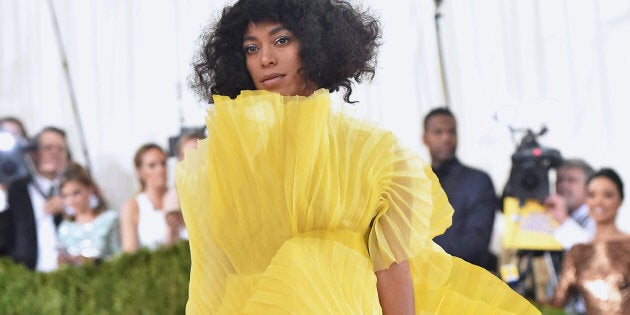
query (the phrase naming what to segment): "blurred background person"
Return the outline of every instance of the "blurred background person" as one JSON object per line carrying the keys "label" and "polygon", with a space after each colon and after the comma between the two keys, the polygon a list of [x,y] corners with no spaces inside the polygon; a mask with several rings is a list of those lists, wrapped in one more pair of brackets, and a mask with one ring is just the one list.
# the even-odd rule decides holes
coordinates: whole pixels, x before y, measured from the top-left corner
{"label": "blurred background person", "polygon": [[16,117],[11,116],[8,116],[0,118],[0,129],[10,133],[17,139],[22,140],[26,140],[27,136],[27,132],[25,127],[22,121]]}
{"label": "blurred background person", "polygon": [[74,163],[62,174],[60,182],[60,190],[66,206],[72,208],[73,216],[67,216],[58,227],[58,234],[59,264],[79,265],[87,261],[99,261],[108,258],[121,251],[119,226],[117,213],[107,208],[105,201],[99,189],[89,174],[81,165]]}
{"label": "blurred background person", "polygon": [[604,168],[592,175],[587,181],[587,203],[590,215],[595,223],[596,227],[594,236],[589,243],[577,244],[568,251],[564,259],[560,280],[550,304],[556,307],[563,307],[571,292],[578,291],[584,298],[587,314],[604,314],[608,315],[627,314],[630,306],[630,235],[624,233],[617,227],[615,222],[624,198],[623,182],[618,174],[610,168]]}
{"label": "blurred background person", "polygon": [[[563,160],[556,170],[555,192],[545,199],[544,206],[548,212],[559,225],[554,231],[554,237],[562,246],[565,251],[577,244],[587,242],[592,238],[595,231],[595,223],[589,215],[589,209],[586,203],[587,195],[587,180],[594,172],[593,168],[582,159],[573,158]],[[551,277],[558,277],[562,269],[561,265],[563,252],[554,252],[552,257],[554,272],[546,268],[548,277],[539,275],[539,279],[547,279],[545,286],[549,286],[549,289],[554,289],[554,284],[558,281],[551,281]],[[585,312],[584,300],[578,292],[572,292],[565,304],[565,312],[581,314]],[[547,290],[549,295],[553,290]]]}
{"label": "blurred background person", "polygon": [[164,197],[168,188],[166,160],[167,156],[163,149],[158,145],[153,143],[148,143],[141,146],[136,152],[134,159],[135,169],[140,182],[141,191],[124,204],[121,210],[120,220],[122,251],[127,252],[134,252],[143,246],[152,250],[164,245],[172,244],[180,239],[179,232],[183,225],[183,219],[180,223],[172,221],[168,224],[163,207]]}
{"label": "blurred background person", "polygon": [[65,132],[61,129],[54,127],[46,127],[36,135],[37,147],[33,155],[35,170],[31,177],[12,184],[8,192],[8,209],[0,213],[0,256],[10,256],[16,263],[22,263],[31,269],[39,271],[51,271],[57,268],[56,228],[61,221],[65,206],[64,200],[59,196],[59,177],[66,168],[70,160],[70,156]]}
{"label": "blurred background person", "polygon": [[589,215],[589,210],[586,203],[587,195],[586,181],[594,172],[593,168],[587,163],[580,159],[565,159],[556,171],[556,193],[551,195],[546,199],[544,204],[547,210],[554,219],[559,223],[559,227],[554,231],[554,236],[566,251],[578,243],[583,243],[589,241],[593,236],[595,229],[595,223]]}
{"label": "blurred background person", "polygon": [[[19,146],[21,143],[22,145],[26,144],[27,139],[28,135],[25,127],[21,120],[15,117],[11,116],[8,116],[0,118],[0,132],[5,132],[13,136]],[[8,184],[0,182],[0,212],[6,209],[8,205],[7,196]]]}
{"label": "blurred background person", "polygon": [[[171,229],[172,233],[177,232],[181,238],[187,239],[187,233],[184,226],[184,222],[177,192],[176,187],[172,186],[167,192],[164,197],[163,204],[164,210],[166,214],[167,225],[174,227],[181,227],[177,230],[174,228]],[[189,149],[193,149],[197,147],[197,141],[202,139],[206,136],[201,132],[191,132],[189,133],[185,133],[181,135],[177,143],[177,149],[176,156],[178,161],[183,161],[185,151]],[[172,235],[171,238],[176,239],[178,235]]]}
{"label": "blurred background person", "polygon": [[450,254],[461,258],[495,273],[497,266],[497,257],[490,252],[489,248],[497,206],[497,200],[494,188],[490,178],[485,172],[463,165],[456,157],[457,142],[458,142],[456,121],[452,112],[447,108],[435,108],[424,117],[424,131],[422,140],[428,149],[431,159],[431,166],[438,178],[448,197],[449,201],[455,210],[451,225],[444,234],[436,237],[434,241]]}

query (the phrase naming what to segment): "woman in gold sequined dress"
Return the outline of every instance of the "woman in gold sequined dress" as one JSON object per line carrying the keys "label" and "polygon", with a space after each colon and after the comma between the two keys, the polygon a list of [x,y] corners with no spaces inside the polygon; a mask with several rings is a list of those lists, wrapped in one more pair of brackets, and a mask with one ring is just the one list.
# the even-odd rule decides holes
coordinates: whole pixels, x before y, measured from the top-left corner
{"label": "woman in gold sequined dress", "polygon": [[605,168],[592,175],[587,182],[587,203],[591,216],[596,223],[596,234],[591,242],[574,246],[565,256],[561,277],[553,298],[549,303],[557,308],[564,305],[571,291],[577,290],[584,298],[587,314],[591,315],[602,314],[610,315],[621,314],[630,314],[630,235],[623,233],[615,224],[615,220],[624,197],[622,180],[614,170]]}

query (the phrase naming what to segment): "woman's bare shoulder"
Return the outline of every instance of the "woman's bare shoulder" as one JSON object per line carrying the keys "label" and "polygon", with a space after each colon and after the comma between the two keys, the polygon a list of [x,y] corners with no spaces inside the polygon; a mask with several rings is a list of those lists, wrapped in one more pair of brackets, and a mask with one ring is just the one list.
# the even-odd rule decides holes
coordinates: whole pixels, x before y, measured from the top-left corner
{"label": "woman's bare shoulder", "polygon": [[139,212],[139,208],[138,203],[136,199],[134,194],[134,197],[131,198],[126,201],[121,208],[121,216],[126,216],[136,214]]}

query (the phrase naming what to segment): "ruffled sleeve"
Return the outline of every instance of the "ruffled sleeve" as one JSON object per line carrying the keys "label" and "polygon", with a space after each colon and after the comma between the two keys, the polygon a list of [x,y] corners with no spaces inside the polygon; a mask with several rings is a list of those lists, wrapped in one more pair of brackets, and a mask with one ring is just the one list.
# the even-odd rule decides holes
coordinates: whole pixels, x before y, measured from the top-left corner
{"label": "ruffled sleeve", "polygon": [[432,241],[433,237],[442,233],[450,226],[453,209],[439,183],[428,164],[415,154],[399,147],[393,134],[388,133],[383,136],[388,139],[390,149],[383,151],[380,161],[379,200],[369,236],[368,243],[369,252],[376,271],[388,268],[392,263],[405,261],[420,254],[425,249],[442,251]]}

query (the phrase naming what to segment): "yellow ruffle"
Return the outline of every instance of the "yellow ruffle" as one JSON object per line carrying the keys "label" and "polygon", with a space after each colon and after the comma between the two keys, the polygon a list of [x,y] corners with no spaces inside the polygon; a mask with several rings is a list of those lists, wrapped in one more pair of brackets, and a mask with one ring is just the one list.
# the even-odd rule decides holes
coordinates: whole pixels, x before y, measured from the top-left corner
{"label": "yellow ruffle", "polygon": [[329,94],[323,89],[308,97],[285,97],[265,91],[245,91],[235,99],[218,96],[206,119],[210,137],[200,142],[197,150],[187,152],[185,160],[177,165],[177,186],[190,240],[192,262],[189,299],[186,312],[193,314],[380,314],[374,271],[385,269],[394,262],[410,261],[418,314],[444,313],[479,314],[537,314],[537,310],[497,278],[483,270],[444,253],[432,240],[450,225],[453,210],[430,167],[416,155],[399,147],[395,136],[372,125],[331,110]]}

